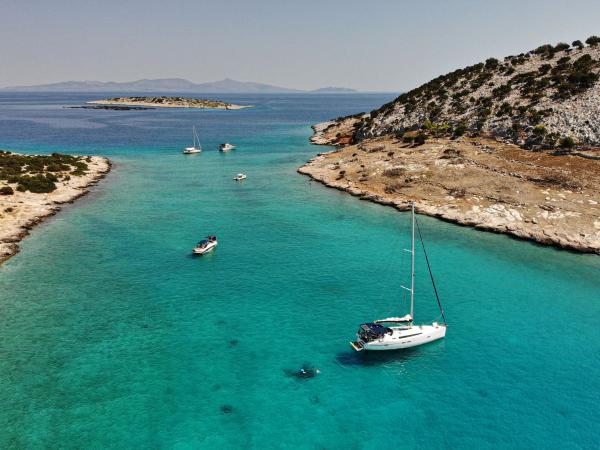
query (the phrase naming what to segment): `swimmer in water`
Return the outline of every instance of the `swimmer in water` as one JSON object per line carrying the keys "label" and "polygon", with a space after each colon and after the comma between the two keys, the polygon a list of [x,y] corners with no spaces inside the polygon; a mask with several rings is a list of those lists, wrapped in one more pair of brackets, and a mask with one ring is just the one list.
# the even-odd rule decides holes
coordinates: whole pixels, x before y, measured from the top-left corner
{"label": "swimmer in water", "polygon": [[312,378],[321,373],[319,369],[310,367],[305,365],[298,371],[296,376],[300,378]]}
{"label": "swimmer in water", "polygon": [[312,367],[309,363],[305,363],[297,370],[285,370],[286,374],[293,377],[300,379],[309,379],[315,377],[322,372],[317,368]]}

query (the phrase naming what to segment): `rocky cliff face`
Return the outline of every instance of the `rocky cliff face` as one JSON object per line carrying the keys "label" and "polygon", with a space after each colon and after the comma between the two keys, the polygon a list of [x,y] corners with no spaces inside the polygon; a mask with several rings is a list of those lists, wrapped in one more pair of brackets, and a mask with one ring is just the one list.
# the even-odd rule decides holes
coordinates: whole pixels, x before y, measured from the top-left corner
{"label": "rocky cliff face", "polygon": [[[357,143],[367,138],[390,136],[401,138],[408,132],[419,133],[418,138],[467,135],[471,136],[486,135],[530,149],[588,147],[600,147],[600,38],[592,37],[584,44],[577,40],[572,44],[543,45],[532,51],[514,56],[508,56],[501,61],[491,58],[482,63],[467,67],[436,78],[421,86],[401,95],[393,101],[372,112],[356,117],[337,120],[332,126],[334,130],[338,124],[351,125],[350,135],[344,130],[336,137]],[[414,139],[416,135],[409,135],[408,139]]]}
{"label": "rocky cliff face", "polygon": [[311,143],[323,145],[338,145],[338,149],[318,156],[298,170],[325,184],[364,199],[404,209],[414,201],[418,212],[462,224],[580,251],[600,253],[600,38],[590,38],[585,43],[546,45],[524,54],[506,57],[503,61],[492,59],[439,77],[405,94],[376,110],[315,125]]}

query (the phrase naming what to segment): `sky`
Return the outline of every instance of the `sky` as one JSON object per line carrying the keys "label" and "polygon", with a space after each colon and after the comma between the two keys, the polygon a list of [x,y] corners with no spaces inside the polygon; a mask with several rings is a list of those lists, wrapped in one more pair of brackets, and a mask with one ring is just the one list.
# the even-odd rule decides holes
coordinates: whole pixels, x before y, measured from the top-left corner
{"label": "sky", "polygon": [[142,78],[162,78],[179,77],[201,82],[230,78],[302,89],[337,86],[367,91],[405,91],[441,74],[492,57],[501,57],[526,51],[545,43],[570,42],[600,33],[600,1],[454,0],[443,1],[369,0],[307,0],[297,1],[275,0],[97,0],[0,0],[0,86],[28,85],[74,80],[129,81]]}

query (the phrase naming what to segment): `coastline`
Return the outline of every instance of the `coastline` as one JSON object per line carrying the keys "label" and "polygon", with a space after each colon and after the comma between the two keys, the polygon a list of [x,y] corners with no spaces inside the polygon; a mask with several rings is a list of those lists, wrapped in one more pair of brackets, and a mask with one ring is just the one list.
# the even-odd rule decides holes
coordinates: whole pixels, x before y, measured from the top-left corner
{"label": "coastline", "polygon": [[[515,146],[484,138],[473,139],[463,138],[456,140],[434,139],[421,146],[408,145],[388,137],[368,139],[357,145],[349,145],[316,155],[297,171],[325,185],[363,199],[405,211],[413,198],[418,213],[463,225],[575,251],[600,254],[600,189],[598,183],[600,176],[600,162],[575,156],[553,156],[548,153],[534,153]],[[313,126],[311,142],[318,145],[338,144],[340,138],[339,129],[333,121]]]}
{"label": "coastline", "polygon": [[95,185],[110,172],[112,165],[108,158],[97,156],[90,156],[91,160],[88,164],[88,172],[81,176],[73,177],[69,180],[58,183],[55,191],[45,194],[36,194],[29,192],[16,192],[9,196],[0,196],[0,265],[20,251],[18,243],[29,234],[34,227],[49,217],[54,215],[61,210],[62,204],[72,203],[79,198],[84,196],[90,191],[91,187]]}
{"label": "coastline", "polygon": [[251,108],[254,106],[252,105],[238,105],[234,104],[210,105],[194,104],[172,103],[159,103],[140,101],[126,101],[104,100],[85,101],[86,104],[104,105],[137,106],[155,108],[153,107],[162,108],[181,108],[204,109],[236,110]]}

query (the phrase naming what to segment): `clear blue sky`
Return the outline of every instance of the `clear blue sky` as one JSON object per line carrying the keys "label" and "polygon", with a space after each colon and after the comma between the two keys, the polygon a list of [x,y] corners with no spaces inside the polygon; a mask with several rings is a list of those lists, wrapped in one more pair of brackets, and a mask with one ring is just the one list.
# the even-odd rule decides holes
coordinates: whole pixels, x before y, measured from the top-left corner
{"label": "clear blue sky", "polygon": [[182,77],[198,82],[228,78],[256,81],[296,88],[314,88],[333,85],[350,87],[362,90],[398,91],[413,87],[438,75],[492,56],[501,57],[530,49],[544,43],[569,42],[600,33],[600,1],[514,0],[383,1],[373,0],[314,1],[256,0],[119,0],[0,0],[0,86],[32,84],[71,80],[127,81],[142,78]]}

